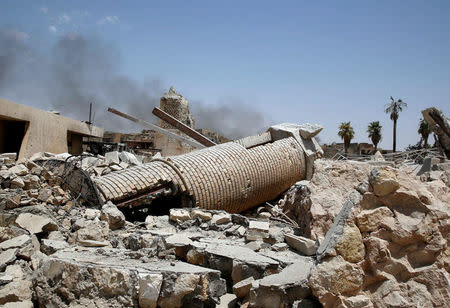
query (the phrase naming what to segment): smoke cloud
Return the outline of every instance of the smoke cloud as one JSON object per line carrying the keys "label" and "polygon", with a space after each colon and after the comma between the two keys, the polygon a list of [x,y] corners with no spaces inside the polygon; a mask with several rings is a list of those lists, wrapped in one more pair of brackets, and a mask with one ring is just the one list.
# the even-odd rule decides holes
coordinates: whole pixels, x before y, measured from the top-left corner
{"label": "smoke cloud", "polygon": [[[157,120],[152,114],[153,107],[159,105],[159,99],[168,88],[158,79],[141,82],[120,73],[121,59],[115,48],[101,39],[88,37],[78,34],[61,35],[49,54],[41,55],[30,45],[28,37],[23,33],[0,29],[0,97],[45,109],[52,109],[60,111],[62,115],[85,121],[88,120],[89,103],[93,101],[94,124],[114,131],[141,131],[141,127],[106,111],[109,106],[137,116],[155,124]],[[209,105],[193,100],[190,104],[198,128],[209,128],[229,138],[237,138],[257,132],[266,124],[262,113],[255,111],[238,99],[226,99],[215,105]],[[182,93],[184,89],[177,89]]]}
{"label": "smoke cloud", "polygon": [[217,132],[228,138],[233,139],[239,138],[262,132],[263,130],[267,128],[267,124],[264,115],[238,98],[227,98],[222,100],[216,105],[207,105],[201,102],[195,102],[191,104],[191,109],[196,122],[196,127],[203,128],[207,128]]}

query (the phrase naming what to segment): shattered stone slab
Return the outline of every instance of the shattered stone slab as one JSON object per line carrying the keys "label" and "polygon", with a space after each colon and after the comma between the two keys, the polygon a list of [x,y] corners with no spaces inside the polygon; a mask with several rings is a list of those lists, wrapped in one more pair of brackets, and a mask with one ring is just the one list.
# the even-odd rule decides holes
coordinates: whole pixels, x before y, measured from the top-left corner
{"label": "shattered stone slab", "polygon": [[[220,276],[219,271],[201,267],[178,261],[171,262],[157,259],[144,263],[128,256],[126,251],[118,249],[89,249],[80,250],[68,249],[59,251],[47,258],[40,266],[35,281],[39,306],[50,306],[67,307],[66,302],[86,300],[102,300],[113,306],[135,306],[138,302],[149,303],[150,307],[155,305],[155,300],[158,306],[180,307],[187,302],[199,305],[211,306],[217,303],[220,296],[226,293],[225,282]],[[146,286],[140,293],[135,286]]]}
{"label": "shattered stone slab", "polygon": [[58,227],[54,221],[47,217],[36,215],[29,213],[22,213],[17,217],[16,222],[17,224],[28,231],[32,234],[40,233],[46,231],[54,231],[58,229]]}
{"label": "shattered stone slab", "polygon": [[31,237],[28,235],[25,234],[18,236],[0,243],[0,250],[5,250],[13,248],[21,248],[25,246],[30,243],[31,243]]}
{"label": "shattered stone slab", "polygon": [[220,270],[227,281],[229,289],[231,290],[232,285],[246,278],[251,277],[258,279],[271,274],[278,272],[279,267],[279,263],[272,259],[259,254],[248,248],[236,245],[225,244],[227,241],[214,240],[216,241],[204,242],[193,242],[192,245],[196,254],[202,256],[195,259],[201,261],[201,265],[210,268]]}
{"label": "shattered stone slab", "polygon": [[308,283],[308,277],[314,263],[302,260],[304,262],[297,262],[287,267],[277,274],[267,276],[257,281],[251,289],[250,292],[250,307],[265,307],[269,308],[284,307],[290,307],[294,302],[310,295],[311,293]]}
{"label": "shattered stone slab", "polygon": [[312,240],[304,237],[293,235],[295,234],[285,234],[285,240],[290,247],[291,247],[297,251],[305,255],[310,256],[314,255],[316,252],[316,248],[315,241]]}

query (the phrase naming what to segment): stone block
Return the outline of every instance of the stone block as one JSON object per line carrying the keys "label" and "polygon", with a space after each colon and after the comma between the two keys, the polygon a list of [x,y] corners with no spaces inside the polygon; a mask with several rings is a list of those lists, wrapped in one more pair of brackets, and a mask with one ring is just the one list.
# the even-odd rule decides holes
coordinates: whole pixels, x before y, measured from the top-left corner
{"label": "stone block", "polygon": [[5,250],[13,248],[21,248],[31,243],[31,237],[28,235],[26,235],[24,234],[2,242],[0,244],[0,248],[1,250]]}
{"label": "stone block", "polygon": [[369,182],[373,189],[374,194],[378,196],[383,196],[387,195],[396,190],[400,187],[395,173],[393,169],[388,167],[380,167],[378,168],[374,168],[371,172],[369,178]]}
{"label": "stone block", "polygon": [[253,277],[249,277],[249,278],[242,280],[234,285],[233,286],[233,293],[239,298],[245,298],[249,293],[252,286],[252,281],[253,283],[254,279]]}
{"label": "stone block", "polygon": [[115,151],[113,151],[111,152],[105,153],[105,159],[107,164],[119,164],[120,162],[119,156],[119,152]]}
{"label": "stone block", "polygon": [[16,256],[18,249],[16,248],[13,248],[9,249],[0,253],[0,271],[3,271],[6,267],[7,265],[12,263],[16,260]]}
{"label": "stone block", "polygon": [[57,230],[58,228],[57,224],[51,219],[47,217],[36,215],[29,213],[22,213],[16,218],[16,223],[21,227],[25,229],[31,233],[29,234],[35,234],[43,232],[48,232]]}
{"label": "stone block", "polygon": [[188,211],[184,209],[170,209],[170,213],[169,214],[170,220],[176,222],[180,221],[181,222],[189,220],[191,218],[190,215]]}
{"label": "stone block", "polygon": [[116,205],[109,201],[104,205],[103,206],[101,212],[101,219],[102,221],[106,221],[108,224],[110,229],[113,230],[118,229],[124,226],[126,221],[125,218],[124,214],[116,207]]}
{"label": "stone block", "polygon": [[[165,261],[157,259],[152,259],[145,263],[127,255],[126,251],[119,249],[103,248],[100,253],[95,249],[90,248],[77,251],[73,249],[60,250],[43,261],[39,267],[34,280],[37,301],[40,306],[59,306],[61,293],[65,300],[76,297],[78,301],[104,301],[103,306],[115,307],[134,306],[137,302],[142,307],[177,307],[186,306],[193,298],[200,305],[210,306],[226,293],[225,282],[220,276],[220,271],[205,268],[178,261]],[[79,292],[82,284],[84,290]],[[85,284],[86,280],[91,283]]]}
{"label": "stone block", "polygon": [[302,299],[310,295],[311,293],[308,283],[308,278],[312,268],[313,268],[313,262],[296,262],[282,270],[281,272],[276,274],[267,276],[257,281],[257,283],[250,289],[250,307],[259,307],[276,308],[291,307],[294,301]]}
{"label": "stone block", "polygon": [[190,215],[193,220],[194,219],[197,217],[199,217],[204,221],[210,221],[212,218],[212,214],[208,212],[200,210],[201,209],[195,209],[190,212]]}
{"label": "stone block", "polygon": [[222,224],[226,224],[230,222],[231,222],[231,215],[227,213],[219,213],[214,215],[213,216],[211,222],[213,224],[218,225]]}
{"label": "stone block", "polygon": [[41,242],[41,251],[46,254],[49,255],[54,253],[59,250],[69,247],[69,245],[67,242],[63,241],[46,239],[43,239]]}
{"label": "stone block", "polygon": [[290,247],[303,254],[309,256],[314,255],[316,252],[316,248],[315,241],[312,240],[304,237],[293,235],[295,234],[285,234],[285,240]]}

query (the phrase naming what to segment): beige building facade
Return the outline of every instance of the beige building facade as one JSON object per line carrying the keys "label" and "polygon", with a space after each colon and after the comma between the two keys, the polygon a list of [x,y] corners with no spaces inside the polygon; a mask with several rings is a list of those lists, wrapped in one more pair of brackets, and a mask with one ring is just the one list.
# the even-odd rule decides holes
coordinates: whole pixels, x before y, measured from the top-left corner
{"label": "beige building facade", "polygon": [[34,153],[41,152],[62,153],[81,154],[83,150],[82,147],[83,137],[103,137],[103,129],[92,125],[56,114],[31,107],[15,103],[4,99],[0,99],[0,153],[4,153],[13,152],[18,153],[18,159],[31,157]]}

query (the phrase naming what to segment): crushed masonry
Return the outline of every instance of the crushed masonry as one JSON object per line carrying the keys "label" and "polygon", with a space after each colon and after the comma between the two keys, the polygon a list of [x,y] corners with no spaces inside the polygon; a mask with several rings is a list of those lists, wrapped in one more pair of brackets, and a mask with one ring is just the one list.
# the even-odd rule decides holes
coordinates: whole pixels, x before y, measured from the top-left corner
{"label": "crushed masonry", "polygon": [[[377,158],[367,162],[320,159],[313,138],[320,129],[312,125],[277,125],[262,134],[168,159],[144,163],[141,157],[125,152],[115,152],[102,156],[37,153],[30,159],[15,160],[16,153],[0,154],[0,305],[6,307],[342,307],[445,307],[450,300],[449,282],[450,262],[450,171],[448,161],[429,159],[418,176],[417,168],[393,162],[385,164]],[[142,175],[151,176],[152,183],[146,182]],[[155,211],[164,206],[166,211]]]}

